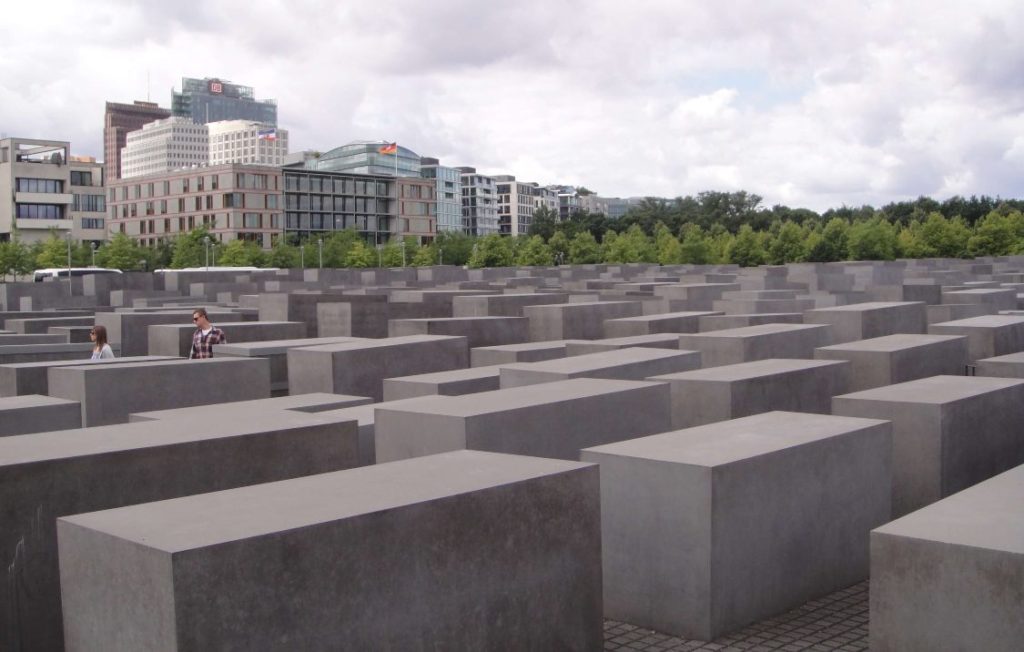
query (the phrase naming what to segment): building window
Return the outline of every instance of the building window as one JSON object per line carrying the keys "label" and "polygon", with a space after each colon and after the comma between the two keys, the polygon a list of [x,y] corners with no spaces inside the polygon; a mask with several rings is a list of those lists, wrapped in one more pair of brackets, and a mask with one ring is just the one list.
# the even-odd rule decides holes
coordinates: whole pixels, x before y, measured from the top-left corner
{"label": "building window", "polygon": [[28,178],[16,178],[16,192],[39,193],[63,193],[63,181],[59,180]]}
{"label": "building window", "polygon": [[64,206],[60,205],[38,204],[17,204],[16,217],[22,219],[63,219]]}
{"label": "building window", "polygon": [[71,186],[92,186],[92,175],[91,171],[76,171],[72,170],[70,174]]}
{"label": "building window", "polygon": [[81,229],[103,229],[105,220],[102,218],[82,218],[81,223]]}

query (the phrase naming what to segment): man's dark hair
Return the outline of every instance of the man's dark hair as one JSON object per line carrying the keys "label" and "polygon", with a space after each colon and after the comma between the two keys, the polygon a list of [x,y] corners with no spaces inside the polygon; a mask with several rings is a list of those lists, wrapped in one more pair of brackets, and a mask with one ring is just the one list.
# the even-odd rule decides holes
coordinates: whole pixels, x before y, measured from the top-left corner
{"label": "man's dark hair", "polygon": [[193,315],[197,314],[205,318],[209,318],[207,312],[205,308],[200,307],[193,310]]}

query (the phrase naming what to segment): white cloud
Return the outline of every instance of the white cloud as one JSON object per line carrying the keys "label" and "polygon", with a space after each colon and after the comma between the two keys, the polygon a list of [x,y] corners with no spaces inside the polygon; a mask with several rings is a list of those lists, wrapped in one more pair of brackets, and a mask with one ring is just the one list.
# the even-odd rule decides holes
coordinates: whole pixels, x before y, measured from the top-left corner
{"label": "white cloud", "polygon": [[485,172],[516,174],[520,179],[585,185],[607,195],[678,195],[739,188],[762,195],[766,202],[819,209],[956,193],[1020,196],[1024,95],[1024,15],[1011,0],[939,4],[918,1],[796,2],[639,0],[628,5],[604,0],[552,3],[535,0],[491,6],[471,0],[361,3],[258,1],[117,2],[98,0],[87,7],[67,1],[35,5],[14,5],[5,11],[5,38],[0,44],[0,131],[13,135],[70,139],[76,153],[101,155],[103,102],[143,99],[147,91],[164,106],[183,76],[218,76],[256,87],[258,97],[278,99],[281,125],[290,129],[292,147],[325,150],[355,139],[388,138],[451,165],[474,165]]}

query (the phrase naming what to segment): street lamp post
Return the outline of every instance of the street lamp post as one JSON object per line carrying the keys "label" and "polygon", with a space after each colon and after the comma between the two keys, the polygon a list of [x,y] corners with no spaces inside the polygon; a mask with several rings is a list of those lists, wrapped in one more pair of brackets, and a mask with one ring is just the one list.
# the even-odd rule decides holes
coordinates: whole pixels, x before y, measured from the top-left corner
{"label": "street lamp post", "polygon": [[319,237],[318,242],[318,254],[319,262],[318,267],[322,270],[323,264],[323,239]]}
{"label": "street lamp post", "polygon": [[439,257],[439,265],[443,265],[443,249],[440,247],[438,247]]}
{"label": "street lamp post", "polygon": [[304,244],[300,241],[299,245],[300,255],[300,268],[304,269]]}
{"label": "street lamp post", "polygon": [[92,266],[94,267],[96,266],[96,262],[95,260],[97,248],[98,246],[96,242],[93,242],[91,247],[92,259]]}
{"label": "street lamp post", "polygon": [[73,294],[71,284],[71,269],[72,265],[71,254],[71,234],[69,231],[66,235],[67,245],[67,258],[68,278],[69,296]]}
{"label": "street lamp post", "polygon": [[406,265],[406,243],[404,237],[401,241],[402,258],[403,262],[403,267],[407,266]]}

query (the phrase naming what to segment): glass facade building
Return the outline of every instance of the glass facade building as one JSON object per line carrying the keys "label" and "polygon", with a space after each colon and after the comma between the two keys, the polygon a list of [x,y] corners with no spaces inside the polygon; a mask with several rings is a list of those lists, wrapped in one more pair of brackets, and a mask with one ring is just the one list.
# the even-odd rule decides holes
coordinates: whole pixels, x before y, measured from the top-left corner
{"label": "glass facade building", "polygon": [[437,159],[423,157],[421,161],[421,173],[424,178],[433,179],[436,183],[436,227],[438,232],[450,231],[463,232],[462,209],[462,195],[461,172],[457,169],[440,165]]}
{"label": "glass facade building", "polygon": [[192,78],[182,78],[182,92],[172,91],[172,113],[176,116],[187,117],[199,124],[228,120],[247,120],[277,126],[277,106],[274,100],[256,101],[253,88],[235,84],[215,78],[196,79]]}
{"label": "glass facade building", "polygon": [[381,149],[390,144],[383,141],[361,141],[347,144],[329,151],[312,161],[307,162],[307,166],[320,171],[341,172],[370,175],[380,175],[406,177],[421,177],[420,156],[409,149],[396,145],[393,153],[381,153]]}
{"label": "glass facade building", "polygon": [[371,245],[387,242],[396,226],[397,206],[394,176],[364,175],[316,170],[297,165],[281,167],[284,178],[285,232],[290,238],[304,240],[348,228],[356,228]]}

